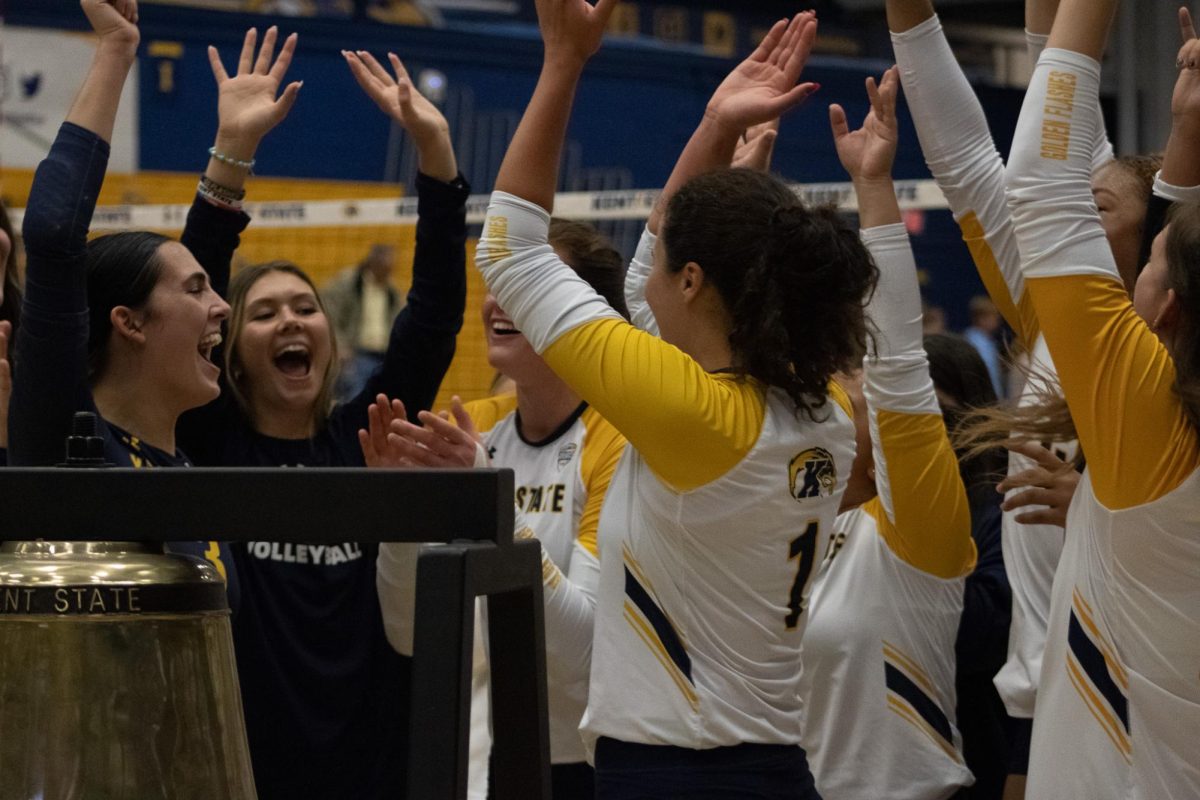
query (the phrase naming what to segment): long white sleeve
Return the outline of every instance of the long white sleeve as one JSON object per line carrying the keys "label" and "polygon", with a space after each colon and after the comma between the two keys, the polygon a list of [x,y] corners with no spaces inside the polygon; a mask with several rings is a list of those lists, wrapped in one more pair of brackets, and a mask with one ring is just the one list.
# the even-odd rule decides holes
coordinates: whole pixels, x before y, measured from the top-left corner
{"label": "long white sleeve", "polygon": [[632,260],[627,269],[624,286],[626,305],[630,313],[632,323],[640,329],[659,336],[657,322],[646,300],[645,289],[653,264],[653,255],[657,238],[647,227],[643,232]]}

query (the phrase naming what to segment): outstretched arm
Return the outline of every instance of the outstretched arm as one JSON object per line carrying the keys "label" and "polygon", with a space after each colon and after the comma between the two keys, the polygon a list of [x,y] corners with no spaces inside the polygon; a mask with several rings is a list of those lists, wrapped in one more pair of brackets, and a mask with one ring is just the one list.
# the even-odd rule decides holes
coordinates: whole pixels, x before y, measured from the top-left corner
{"label": "outstretched arm", "polygon": [[122,90],[138,46],[137,8],[135,0],[83,0],[81,6],[99,39],[92,65],[47,157],[36,171],[23,223],[23,235],[26,254],[26,281],[21,324],[14,347],[14,361],[18,366],[10,410],[10,464],[26,466],[49,466],[61,460],[64,437],[69,433],[74,411],[95,410],[87,379],[88,308],[86,254],[88,230],[107,165],[111,137]]}
{"label": "outstretched arm", "polygon": [[929,0],[887,0],[888,24],[906,98],[927,165],[948,202],[982,280],[999,311],[1029,348],[1037,337],[1037,322],[1027,298],[1005,193],[1004,164],[992,138],[981,104],[960,68]]}
{"label": "outstretched arm", "polygon": [[1063,0],[1046,50],[1042,55],[1023,106],[1006,177],[1024,273],[1086,455],[1097,500],[1113,510],[1149,503],[1174,489],[1194,471],[1198,455],[1197,437],[1172,389],[1175,365],[1156,335],[1135,312],[1119,276],[1091,197],[1089,137],[1098,124],[1099,60],[1116,6],[1116,0]]}
{"label": "outstretched arm", "polygon": [[918,569],[945,578],[960,577],[972,568],[975,556],[967,497],[934,391],[922,338],[922,310],[915,262],[895,196],[891,173],[899,137],[895,109],[899,85],[898,69],[891,68],[877,87],[873,78],[866,80],[871,109],[861,129],[851,132],[841,106],[830,106],[830,118],[839,158],[854,182],[859,204],[863,240],[880,269],[880,280],[866,310],[876,330],[864,363],[864,392],[868,407],[878,497],[865,508],[876,520],[882,537],[897,556]]}
{"label": "outstretched arm", "polygon": [[291,61],[297,41],[297,34],[293,33],[285,41],[277,58],[273,58],[278,32],[276,25],[267,30],[256,58],[257,29],[252,28],[247,31],[234,77],[229,76],[215,47],[209,45],[208,54],[211,68],[218,85],[218,106],[219,126],[213,148],[214,152],[205,171],[207,177],[233,192],[241,192],[261,139],[285,118],[297,99],[302,82],[290,82],[279,95],[279,90]]}
{"label": "outstretched arm", "polygon": [[801,103],[820,87],[814,83],[797,83],[809,56],[817,30],[816,14],[804,12],[789,20],[778,21],[753,53],[725,78],[710,99],[703,118],[679,158],[648,222],[648,230],[657,235],[665,211],[673,195],[692,178],[730,165],[741,137],[752,127],[777,119],[785,112]]}
{"label": "outstretched arm", "polygon": [[494,189],[536,204],[548,212],[552,211],[562,149],[576,89],[586,62],[599,49],[606,24],[616,5],[616,0],[598,0],[594,6],[586,0],[537,0],[536,5],[544,46],[544,63],[534,93],[504,159]]}
{"label": "outstretched arm", "polygon": [[273,54],[279,31],[273,26],[266,31],[256,57],[257,30],[251,27],[245,36],[235,76],[229,77],[215,47],[208,47],[209,60],[218,89],[218,126],[211,156],[180,240],[205,269],[215,290],[224,297],[227,293],[232,257],[240,242],[240,234],[250,222],[242,209],[245,182],[262,139],[287,116],[297,97],[301,83],[289,83],[280,95],[279,90],[292,59],[297,42],[296,33],[287,37],[277,57]]}
{"label": "outstretched arm", "polygon": [[415,89],[401,60],[393,54],[388,54],[395,74],[394,78],[366,51],[343,53],[354,76],[369,97],[413,138],[418,150],[420,173],[417,177],[418,216],[412,278],[406,305],[393,324],[383,365],[357,397],[343,406],[340,412],[355,429],[366,424],[366,408],[379,393],[400,399],[411,414],[429,409],[454,355],[457,335],[461,328],[466,297],[466,200],[471,189],[459,174],[446,121],[441,112]]}
{"label": "outstretched arm", "polygon": [[65,120],[91,132],[106,142],[111,141],[118,106],[128,72],[135,59],[140,36],[136,25],[138,17],[137,0],[82,0],[81,6],[99,39],[91,68]]}

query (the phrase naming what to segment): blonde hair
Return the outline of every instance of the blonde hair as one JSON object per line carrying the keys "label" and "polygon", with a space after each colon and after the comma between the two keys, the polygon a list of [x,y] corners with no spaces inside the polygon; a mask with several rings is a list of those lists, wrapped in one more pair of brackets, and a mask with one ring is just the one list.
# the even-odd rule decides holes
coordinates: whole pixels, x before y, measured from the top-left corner
{"label": "blonde hair", "polygon": [[[238,271],[231,281],[227,298],[231,308],[227,339],[224,356],[228,390],[247,419],[254,422],[249,401],[245,371],[237,356],[241,332],[244,326],[247,307],[246,299],[251,288],[264,276],[275,271],[297,277],[310,287],[322,313],[328,315],[322,298],[311,278],[296,264],[282,259],[246,267]],[[321,387],[313,407],[314,430],[320,431],[325,425],[332,409],[339,360],[331,356],[321,380]],[[330,340],[330,353],[338,353],[335,329],[331,324],[328,328]]]}

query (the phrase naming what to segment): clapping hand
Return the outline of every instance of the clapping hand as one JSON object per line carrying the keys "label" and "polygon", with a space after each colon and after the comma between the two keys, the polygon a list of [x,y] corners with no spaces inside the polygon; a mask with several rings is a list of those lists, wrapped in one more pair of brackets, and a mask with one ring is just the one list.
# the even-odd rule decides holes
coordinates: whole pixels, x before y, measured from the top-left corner
{"label": "clapping hand", "polygon": [[402,402],[380,395],[368,410],[368,430],[359,430],[359,440],[367,465],[373,467],[410,467],[469,468],[474,466],[479,449],[479,437],[458,396],[453,398],[451,410],[456,422],[450,422],[447,412],[436,414],[423,410],[418,416],[421,426],[408,422]]}

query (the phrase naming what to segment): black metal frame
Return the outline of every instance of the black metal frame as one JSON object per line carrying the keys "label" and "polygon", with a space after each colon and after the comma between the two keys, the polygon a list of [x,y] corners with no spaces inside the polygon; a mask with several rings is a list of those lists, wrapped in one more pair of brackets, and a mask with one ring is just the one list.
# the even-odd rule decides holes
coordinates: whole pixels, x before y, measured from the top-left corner
{"label": "black metal frame", "polygon": [[413,800],[466,798],[475,598],[487,596],[493,723],[493,789],[496,800],[550,800],[549,744],[540,545],[531,541],[513,542],[513,473],[509,470],[239,469],[207,468],[156,470],[0,468],[0,540],[151,541],[205,540],[322,543],[444,542],[448,545],[421,548],[417,573],[408,794]]}

